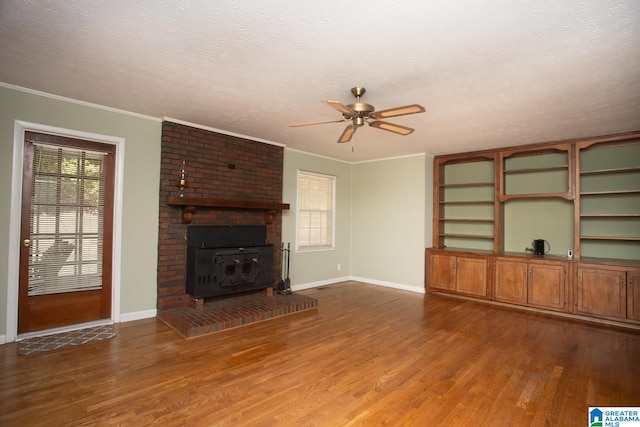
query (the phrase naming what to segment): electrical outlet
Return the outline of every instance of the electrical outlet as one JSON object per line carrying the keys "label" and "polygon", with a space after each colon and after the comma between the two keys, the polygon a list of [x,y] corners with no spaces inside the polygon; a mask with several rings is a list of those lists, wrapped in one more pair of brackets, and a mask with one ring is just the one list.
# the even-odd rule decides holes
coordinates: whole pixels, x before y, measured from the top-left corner
{"label": "electrical outlet", "polygon": [[339,262],[337,265],[337,271],[341,271],[341,265]]}

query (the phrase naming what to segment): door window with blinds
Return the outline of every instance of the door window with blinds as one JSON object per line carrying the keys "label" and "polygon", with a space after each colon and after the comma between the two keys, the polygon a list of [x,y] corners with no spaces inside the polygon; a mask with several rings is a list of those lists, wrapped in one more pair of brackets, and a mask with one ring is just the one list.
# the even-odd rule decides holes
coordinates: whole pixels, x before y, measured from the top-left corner
{"label": "door window with blinds", "polygon": [[107,153],[87,150],[34,143],[33,160],[33,192],[31,196],[31,209],[29,214],[30,230],[30,245],[28,295],[35,296],[100,289],[102,285],[103,235],[105,216],[105,182]]}
{"label": "door window with blinds", "polygon": [[298,171],[297,245],[298,250],[312,250],[333,249],[335,245],[335,197],[336,177],[310,172]]}

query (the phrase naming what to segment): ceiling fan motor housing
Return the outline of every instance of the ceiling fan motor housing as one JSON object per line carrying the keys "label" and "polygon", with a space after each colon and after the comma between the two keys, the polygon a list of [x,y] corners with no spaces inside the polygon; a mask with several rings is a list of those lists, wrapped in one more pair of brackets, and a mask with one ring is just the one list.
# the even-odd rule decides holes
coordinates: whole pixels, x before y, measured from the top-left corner
{"label": "ceiling fan motor housing", "polygon": [[354,125],[359,126],[363,126],[365,122],[365,118],[371,113],[375,110],[374,106],[364,103],[358,103],[360,102],[353,104],[346,105],[348,106],[346,107],[352,110],[357,114],[342,114],[346,119],[353,120]]}
{"label": "ceiling fan motor housing", "polygon": [[372,105],[364,103],[360,103],[360,98],[367,90],[363,87],[353,87],[351,90],[352,94],[358,99],[356,103],[345,106],[357,114],[351,114],[343,113],[343,116],[347,119],[352,120],[353,125],[358,127],[363,126],[370,113],[374,112],[375,108]]}

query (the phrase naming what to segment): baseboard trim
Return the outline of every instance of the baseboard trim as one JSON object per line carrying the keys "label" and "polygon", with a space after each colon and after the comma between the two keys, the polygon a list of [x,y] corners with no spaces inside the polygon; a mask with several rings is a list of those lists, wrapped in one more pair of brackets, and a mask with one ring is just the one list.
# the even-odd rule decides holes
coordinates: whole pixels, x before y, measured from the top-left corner
{"label": "baseboard trim", "polygon": [[157,309],[151,309],[153,310],[148,310],[136,312],[128,313],[122,313],[120,316],[120,322],[126,322],[151,318],[157,317]]}
{"label": "baseboard trim", "polygon": [[418,293],[425,294],[425,290],[423,286],[418,287],[402,284],[391,282],[381,281],[373,279],[361,277],[354,276],[349,280],[352,280],[384,287],[413,292]]}
{"label": "baseboard trim", "polygon": [[292,290],[295,291],[320,287],[347,281],[356,281],[373,285],[396,289],[425,294],[425,290],[423,286],[417,287],[401,284],[376,280],[372,279],[354,276],[346,276],[337,278],[291,286]]}
{"label": "baseboard trim", "polygon": [[326,280],[311,282],[304,284],[290,286],[293,291],[309,289],[329,285],[346,281],[352,280],[348,275],[343,277],[330,279]]}

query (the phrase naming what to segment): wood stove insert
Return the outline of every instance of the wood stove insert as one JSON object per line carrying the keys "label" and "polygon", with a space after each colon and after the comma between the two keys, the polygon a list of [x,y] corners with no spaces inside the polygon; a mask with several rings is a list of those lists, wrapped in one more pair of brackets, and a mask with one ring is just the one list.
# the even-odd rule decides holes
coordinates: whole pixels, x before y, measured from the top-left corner
{"label": "wood stove insert", "polygon": [[231,225],[227,226],[209,225],[189,225],[187,229],[187,250],[186,293],[195,298],[204,298],[266,288],[273,286],[273,244],[266,243],[266,226],[260,225]]}

